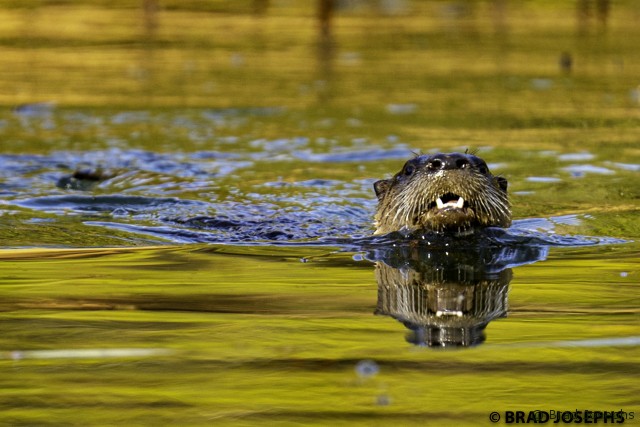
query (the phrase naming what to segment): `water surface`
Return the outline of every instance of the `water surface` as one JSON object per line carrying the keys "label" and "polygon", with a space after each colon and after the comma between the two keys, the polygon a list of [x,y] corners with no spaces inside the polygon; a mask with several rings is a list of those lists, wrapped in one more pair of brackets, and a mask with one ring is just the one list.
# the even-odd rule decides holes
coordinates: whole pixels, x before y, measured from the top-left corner
{"label": "water surface", "polygon": [[[615,2],[604,27],[594,16],[577,21],[573,5],[479,3],[474,7],[452,2],[407,2],[399,9],[348,8],[337,11],[328,36],[318,34],[315,13],[300,6],[273,4],[261,15],[246,2],[230,5],[184,2],[145,14],[127,1],[114,6],[52,5],[26,8],[11,4],[0,8],[0,53],[7,65],[0,71],[0,205],[0,351],[2,423],[10,425],[259,425],[487,424],[490,411],[593,410],[638,412],[640,226],[638,222],[640,178],[637,9],[632,2]],[[515,221],[511,229],[474,240],[371,238],[375,180],[393,175],[414,152],[462,151],[476,148],[493,172],[508,178]]]}

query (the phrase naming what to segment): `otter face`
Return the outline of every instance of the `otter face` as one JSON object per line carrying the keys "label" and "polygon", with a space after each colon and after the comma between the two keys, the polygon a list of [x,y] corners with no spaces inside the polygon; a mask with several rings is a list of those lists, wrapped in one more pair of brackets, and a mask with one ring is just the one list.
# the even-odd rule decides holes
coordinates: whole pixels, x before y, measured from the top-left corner
{"label": "otter face", "polygon": [[494,226],[507,228],[511,223],[511,213],[507,193],[507,179],[491,175],[486,163],[480,158],[470,154],[454,153],[417,156],[406,162],[401,171],[392,178],[375,182],[374,187],[379,202],[375,216],[376,234],[385,234],[390,232],[404,230],[412,232],[417,230],[465,232],[477,228]]}

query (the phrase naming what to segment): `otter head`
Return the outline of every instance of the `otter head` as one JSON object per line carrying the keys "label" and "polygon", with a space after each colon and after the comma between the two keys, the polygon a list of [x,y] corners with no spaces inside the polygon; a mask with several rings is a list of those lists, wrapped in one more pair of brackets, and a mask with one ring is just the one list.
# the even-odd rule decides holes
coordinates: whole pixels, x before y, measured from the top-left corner
{"label": "otter head", "polygon": [[406,162],[401,171],[391,178],[374,182],[374,188],[379,202],[375,216],[376,234],[384,234],[395,231],[448,231],[463,233],[479,228],[492,226],[507,227],[511,224],[510,206],[507,195],[507,179],[491,175],[487,165],[482,159],[472,154],[454,153],[430,155],[420,155]]}

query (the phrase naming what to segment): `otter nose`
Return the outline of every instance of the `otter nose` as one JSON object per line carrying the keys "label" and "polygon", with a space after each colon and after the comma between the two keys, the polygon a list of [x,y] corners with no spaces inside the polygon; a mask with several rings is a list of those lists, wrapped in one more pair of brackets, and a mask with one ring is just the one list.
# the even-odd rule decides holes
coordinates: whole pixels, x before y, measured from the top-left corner
{"label": "otter nose", "polygon": [[458,153],[453,153],[449,154],[437,154],[432,157],[429,161],[427,165],[429,169],[436,170],[446,170],[461,169],[466,167],[469,165],[469,161],[465,155]]}

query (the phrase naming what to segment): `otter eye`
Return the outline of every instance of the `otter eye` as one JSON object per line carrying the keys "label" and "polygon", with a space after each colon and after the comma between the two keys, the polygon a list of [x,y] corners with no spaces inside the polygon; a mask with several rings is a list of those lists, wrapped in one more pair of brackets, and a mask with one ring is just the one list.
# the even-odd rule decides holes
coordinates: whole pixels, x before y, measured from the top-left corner
{"label": "otter eye", "polygon": [[412,164],[407,164],[406,166],[405,164],[404,170],[403,172],[405,176],[412,176],[416,169],[414,165]]}
{"label": "otter eye", "polygon": [[442,168],[443,166],[443,164],[441,160],[439,159],[433,159],[428,162],[427,167],[432,170],[437,170]]}
{"label": "otter eye", "polygon": [[469,168],[471,165],[467,159],[460,159],[456,160],[455,164],[457,168],[462,169]]}

